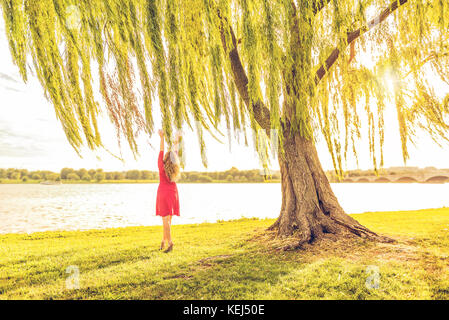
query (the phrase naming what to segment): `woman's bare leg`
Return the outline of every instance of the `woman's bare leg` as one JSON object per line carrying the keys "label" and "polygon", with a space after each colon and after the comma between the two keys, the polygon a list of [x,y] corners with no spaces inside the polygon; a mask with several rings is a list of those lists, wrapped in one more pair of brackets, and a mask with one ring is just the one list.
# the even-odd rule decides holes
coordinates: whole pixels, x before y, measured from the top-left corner
{"label": "woman's bare leg", "polygon": [[163,237],[161,245],[161,248],[163,248],[167,242],[167,229],[168,221],[167,217],[162,217],[163,227]]}
{"label": "woman's bare leg", "polygon": [[170,222],[169,222],[167,230],[167,242],[169,246],[173,244],[171,236],[171,226]]}
{"label": "woman's bare leg", "polygon": [[171,232],[170,217],[172,216],[165,216],[164,218],[163,216],[164,228],[164,241],[170,245],[172,243],[171,236]]}
{"label": "woman's bare leg", "polygon": [[170,244],[174,243],[172,242],[171,233],[172,217],[172,215],[170,215],[169,222],[169,232],[170,236],[169,241],[168,243]]}

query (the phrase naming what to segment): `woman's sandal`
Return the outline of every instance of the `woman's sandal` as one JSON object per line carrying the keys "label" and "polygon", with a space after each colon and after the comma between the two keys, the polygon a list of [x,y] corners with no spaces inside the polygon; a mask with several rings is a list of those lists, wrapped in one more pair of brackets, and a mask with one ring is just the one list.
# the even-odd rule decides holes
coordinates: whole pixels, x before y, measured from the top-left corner
{"label": "woman's sandal", "polygon": [[164,253],[168,253],[173,250],[173,243],[171,243],[168,247],[164,252]]}
{"label": "woman's sandal", "polygon": [[161,244],[159,251],[160,249],[160,251],[164,249],[164,241],[162,241]]}

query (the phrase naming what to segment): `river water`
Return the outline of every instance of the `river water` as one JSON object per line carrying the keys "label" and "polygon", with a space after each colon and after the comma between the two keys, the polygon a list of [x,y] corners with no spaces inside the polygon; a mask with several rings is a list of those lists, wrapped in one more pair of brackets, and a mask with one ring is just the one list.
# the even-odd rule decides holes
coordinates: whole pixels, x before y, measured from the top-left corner
{"label": "river water", "polygon": [[[51,185],[27,184],[0,184],[0,233],[27,233],[54,230],[78,230],[133,226],[161,225],[160,217],[155,217],[155,205],[157,184],[73,184]],[[173,224],[185,224],[237,219],[244,217],[276,218],[279,213],[281,202],[280,184],[271,183],[263,184],[217,184],[178,184],[180,198],[181,216],[173,219]],[[332,186],[343,208],[349,213],[403,210],[449,207],[449,184],[420,184],[416,183],[406,184],[382,183],[339,183]]]}

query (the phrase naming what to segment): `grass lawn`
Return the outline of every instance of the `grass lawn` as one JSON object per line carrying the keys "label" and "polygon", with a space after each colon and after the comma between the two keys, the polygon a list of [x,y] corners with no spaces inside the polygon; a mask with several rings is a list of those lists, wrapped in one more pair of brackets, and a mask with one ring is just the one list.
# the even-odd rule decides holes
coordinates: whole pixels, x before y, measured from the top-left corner
{"label": "grass lawn", "polygon": [[[0,299],[263,299],[449,299],[449,208],[404,212],[384,212],[353,215],[356,219],[371,229],[398,239],[396,244],[378,244],[362,240],[323,241],[300,250],[292,251],[277,250],[282,242],[270,238],[264,230],[274,221],[249,219],[211,224],[173,226],[174,251],[168,254],[161,253],[159,249],[162,227],[135,227],[77,232],[54,232],[0,235]],[[79,290],[66,287],[76,274],[79,269]]]}

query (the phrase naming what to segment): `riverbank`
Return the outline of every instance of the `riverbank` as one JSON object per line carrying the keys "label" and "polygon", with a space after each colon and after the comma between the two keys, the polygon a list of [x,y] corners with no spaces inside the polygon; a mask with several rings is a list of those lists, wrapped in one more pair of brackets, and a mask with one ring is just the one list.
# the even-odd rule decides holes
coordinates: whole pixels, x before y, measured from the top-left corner
{"label": "riverbank", "polygon": [[[55,185],[62,184],[146,184],[159,183],[159,180],[135,180],[123,179],[121,180],[104,180],[100,181],[66,180],[62,182],[58,182],[50,183]],[[176,183],[181,184],[198,184],[207,183],[214,184],[212,183],[224,184],[246,184],[250,183],[252,184],[277,183],[281,183],[281,180],[277,179],[270,179],[263,181],[235,181],[221,180],[199,181],[180,181]],[[424,184],[444,184],[448,182],[442,181],[438,181],[422,182],[410,180],[400,181],[392,181],[378,180],[370,181],[362,179],[359,181],[354,181],[346,179],[342,181],[331,181],[331,183],[359,183],[368,184],[372,183],[393,184],[415,183]],[[0,179],[0,184],[40,184],[46,181],[40,180],[28,180],[24,181],[20,180],[4,179]]]}
{"label": "riverbank", "polygon": [[[73,180],[75,181],[65,180],[62,182],[54,182],[53,185],[64,184],[138,184],[159,183],[159,180],[134,180],[125,179],[121,180],[111,180],[93,181]],[[251,183],[280,183],[280,180],[272,179],[274,180],[258,181],[232,181],[222,180],[200,181],[182,181],[176,183],[180,184],[217,183],[236,183],[240,184]],[[5,179],[0,180],[0,184],[41,184],[44,180],[26,180],[28,181]]]}
{"label": "riverbank", "polygon": [[[321,243],[296,251],[283,251],[276,249],[283,244],[269,239],[264,230],[275,220],[271,219],[262,220],[247,219],[209,224],[172,226],[176,249],[168,255],[158,251],[162,229],[158,227],[133,227],[101,230],[0,235],[0,299],[22,298],[65,299],[449,299],[449,208],[401,212],[385,212],[358,214],[352,216],[369,228],[397,239],[397,244],[378,244],[361,240],[345,240]],[[79,289],[69,289],[75,284],[78,270]]]}

